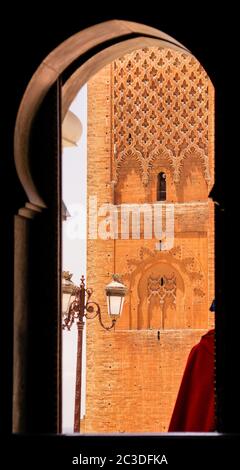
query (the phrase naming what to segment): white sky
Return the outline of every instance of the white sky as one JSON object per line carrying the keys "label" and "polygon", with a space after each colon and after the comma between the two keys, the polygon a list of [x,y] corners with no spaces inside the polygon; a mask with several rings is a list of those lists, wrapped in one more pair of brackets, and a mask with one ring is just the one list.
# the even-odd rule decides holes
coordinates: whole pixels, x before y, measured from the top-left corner
{"label": "white sky", "polygon": [[[86,219],[84,216],[79,224],[79,212],[81,203],[82,208],[86,208],[86,203],[87,193],[86,189],[87,169],[87,84],[80,91],[70,108],[71,111],[78,116],[83,126],[83,130],[78,147],[70,147],[64,148],[63,153],[62,171],[63,175],[63,199],[71,215],[70,219],[63,223],[63,268],[73,273],[72,281],[78,285],[82,274],[86,273]],[[82,231],[79,238],[79,229]]]}
{"label": "white sky", "polygon": [[[72,281],[79,286],[80,279],[82,274],[86,277],[86,218],[85,214],[87,191],[87,84],[80,91],[69,109],[81,120],[83,130],[78,147],[68,147],[63,149],[62,168],[63,200],[72,217],[63,222],[62,239],[63,237],[62,269],[73,273]],[[76,368],[77,346],[77,332],[75,324],[71,331],[63,331],[63,407],[63,420],[62,425],[63,433],[73,433]],[[86,326],[85,324],[83,341],[82,388],[82,409],[81,416],[85,414],[86,361]]]}

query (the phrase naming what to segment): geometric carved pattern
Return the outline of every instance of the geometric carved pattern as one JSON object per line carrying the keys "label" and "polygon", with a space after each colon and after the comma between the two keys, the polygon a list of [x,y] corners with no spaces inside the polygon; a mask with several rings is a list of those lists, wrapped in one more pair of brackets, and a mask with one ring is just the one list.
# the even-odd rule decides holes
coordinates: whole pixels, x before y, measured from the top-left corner
{"label": "geometric carved pattern", "polygon": [[148,266],[155,264],[159,262],[163,261],[173,266],[176,266],[179,272],[186,274],[191,282],[193,293],[196,301],[201,302],[206,294],[205,277],[200,262],[193,256],[182,257],[182,251],[180,246],[177,246],[168,251],[153,251],[146,247],[142,246],[139,252],[139,256],[136,258],[127,259],[128,272],[123,274],[123,279],[128,285],[132,282],[138,273],[146,270]]}
{"label": "geometric carved pattern", "polygon": [[168,276],[164,275],[156,278],[149,275],[147,286],[148,293],[147,296],[149,302],[152,296],[156,296],[159,298],[160,306],[162,309],[166,301],[168,301],[168,304],[172,305],[176,308],[176,291],[177,287],[176,282],[176,277],[174,273]]}
{"label": "geometric carved pattern", "polygon": [[153,161],[162,157],[168,158],[174,182],[179,183],[184,159],[196,155],[202,165],[205,180],[208,184],[210,180],[208,145],[208,130],[209,114],[214,111],[209,109],[208,88],[210,83],[207,75],[200,63],[190,55],[167,49],[161,49],[156,46],[135,51],[115,61],[113,68],[113,76],[114,80],[112,90],[113,115],[112,128],[114,155],[114,180],[118,179],[119,169],[126,159],[136,159],[139,165],[143,184],[147,186]]}

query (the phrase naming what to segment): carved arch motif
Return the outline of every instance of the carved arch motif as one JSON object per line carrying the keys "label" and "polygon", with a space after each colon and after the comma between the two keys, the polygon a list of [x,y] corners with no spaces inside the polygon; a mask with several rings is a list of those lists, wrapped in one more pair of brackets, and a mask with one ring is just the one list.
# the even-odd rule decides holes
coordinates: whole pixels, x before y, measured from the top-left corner
{"label": "carved arch motif", "polygon": [[185,284],[182,276],[176,267],[163,260],[158,260],[151,265],[147,270],[144,270],[138,284],[137,288],[139,301],[138,302],[138,325],[140,329],[146,328],[151,329],[164,329],[165,327],[172,328],[177,326],[176,319],[178,315],[177,307],[182,306],[184,301]]}
{"label": "carved arch motif", "polygon": [[[138,257],[127,260],[128,272],[123,275],[123,280],[128,286],[129,295],[126,300],[129,306],[131,303],[130,295],[137,289],[136,307],[134,311],[129,313],[130,317],[130,330],[134,324],[137,329],[150,328],[154,324],[156,328],[164,327],[164,298],[164,292],[162,295],[162,305],[160,305],[159,312],[161,309],[161,321],[157,324],[154,319],[151,325],[151,313],[149,313],[149,299],[148,282],[149,278],[158,282],[161,275],[169,279],[172,277],[172,293],[168,298],[165,306],[171,309],[175,308],[174,296],[177,292],[174,288],[174,281],[178,288],[179,296],[178,298],[181,303],[180,311],[183,311],[184,296],[186,291],[191,291],[195,303],[200,303],[205,300],[206,292],[206,281],[201,264],[190,252],[188,257],[182,257],[182,251],[180,246],[177,246],[167,252],[155,252],[146,247],[141,247]],[[186,327],[183,319],[182,323],[177,319],[173,325],[182,325],[182,327]],[[159,296],[154,296],[155,301],[159,304]],[[146,311],[148,312],[145,316]]]}
{"label": "carved arch motif", "polygon": [[[213,87],[204,69],[196,59],[185,53],[157,47],[148,47],[122,57],[115,61],[112,68],[113,78],[113,131],[114,159],[116,167],[116,179],[123,160],[123,154],[128,157],[128,149],[131,149],[131,153],[138,152],[138,161],[141,169],[143,186],[149,183],[149,174],[154,159],[160,158],[163,154],[169,161],[175,183],[179,183],[184,159],[193,153],[197,155],[203,168],[205,181],[209,185],[213,178],[210,172],[211,165],[209,161],[209,144],[212,137],[209,131],[209,121],[213,112],[213,102],[210,98],[213,92]],[[126,138],[131,132],[131,142]]]}
{"label": "carved arch motif", "polygon": [[[83,64],[71,76],[64,85],[62,101],[62,120],[70,105],[80,88],[100,69],[120,56],[148,45],[178,49],[190,53],[186,48],[170,36],[154,28],[137,23],[119,20],[111,20],[90,27],[75,34],[62,43],[46,57],[35,72],[26,89],[19,108],[15,126],[14,141],[14,153],[15,163],[18,175],[30,203],[29,210],[39,211],[39,207],[43,209],[46,205],[35,183],[31,170],[30,159],[34,157],[29,155],[29,144],[32,124],[42,102],[50,88],[67,68],[71,64],[78,58],[83,57]],[[109,39],[113,44],[109,48],[108,44]],[[100,47],[100,52],[96,52],[95,47]],[[89,59],[85,59],[87,51]]]}

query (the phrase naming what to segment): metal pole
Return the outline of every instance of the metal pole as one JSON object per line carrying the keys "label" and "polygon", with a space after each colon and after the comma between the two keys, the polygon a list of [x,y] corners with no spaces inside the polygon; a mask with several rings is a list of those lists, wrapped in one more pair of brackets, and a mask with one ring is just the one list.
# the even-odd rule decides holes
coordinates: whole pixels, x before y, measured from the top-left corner
{"label": "metal pole", "polygon": [[74,432],[79,433],[80,431],[80,427],[81,405],[81,396],[82,374],[82,346],[83,330],[84,324],[83,320],[84,316],[85,300],[85,287],[83,279],[82,280],[79,292],[79,306],[80,304],[79,318],[77,324],[78,333],[77,344],[77,353],[76,376],[75,400],[74,423]]}
{"label": "metal pole", "polygon": [[78,333],[77,346],[77,355],[76,376],[75,401],[74,422],[74,432],[80,433],[80,426],[81,404],[81,385],[82,379],[81,381],[82,371],[82,341],[83,325],[84,327],[83,321],[79,321],[77,324]]}

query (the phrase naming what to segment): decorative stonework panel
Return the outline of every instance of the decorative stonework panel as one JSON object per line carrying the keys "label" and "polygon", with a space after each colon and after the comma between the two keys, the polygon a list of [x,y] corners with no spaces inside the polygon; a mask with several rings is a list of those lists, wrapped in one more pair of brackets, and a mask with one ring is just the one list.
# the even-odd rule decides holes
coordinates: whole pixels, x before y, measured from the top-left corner
{"label": "decorative stonework panel", "polygon": [[[167,252],[157,252],[146,247],[141,247],[138,256],[127,260],[128,271],[123,275],[123,279],[127,286],[129,294],[126,299],[127,309],[124,314],[130,317],[129,329],[174,328],[181,328],[192,327],[192,315],[195,317],[194,324],[198,322],[196,306],[206,302],[206,294],[207,290],[206,279],[201,265],[198,259],[189,252],[185,252],[184,256],[180,246],[177,246]],[[194,312],[191,310],[194,303]],[[131,305],[136,308],[131,309]]]}
{"label": "decorative stonework panel", "polygon": [[149,302],[152,297],[158,297],[160,306],[162,309],[167,299],[171,304],[171,305],[176,306],[176,291],[177,287],[176,282],[176,277],[174,273],[169,276],[165,275],[158,277],[149,276],[147,286],[147,298]]}
{"label": "decorative stonework panel", "polygon": [[155,159],[165,157],[169,162],[175,184],[179,182],[184,159],[197,156],[202,165],[205,181],[209,184],[212,177],[209,167],[209,134],[208,127],[209,117],[213,110],[209,108],[209,88],[212,84],[200,63],[190,55],[166,49],[162,49],[155,47],[135,51],[115,61],[112,68],[113,72],[113,117],[112,121],[113,131],[114,167],[115,172],[114,179],[117,180],[120,167],[128,159],[136,159],[139,165],[143,185],[148,185],[152,164]]}
{"label": "decorative stonework panel", "polygon": [[139,257],[132,259],[128,259],[127,263],[129,270],[128,274],[125,274],[124,278],[129,279],[134,275],[140,270],[146,269],[149,264],[155,263],[162,259],[166,262],[174,266],[175,264],[179,271],[180,272],[186,274],[189,279],[191,283],[194,294],[199,300],[205,296],[206,287],[205,284],[205,277],[201,265],[197,259],[189,252],[189,257],[182,257],[182,250],[180,246],[177,246],[168,251],[157,252],[145,247],[142,247],[139,253]]}
{"label": "decorative stonework panel", "polygon": [[132,280],[136,276],[138,272],[142,272],[146,270],[149,265],[154,264],[162,260],[166,263],[177,267],[179,271],[184,274],[189,278],[194,294],[200,301],[205,295],[206,289],[205,278],[201,264],[189,251],[189,257],[182,257],[182,250],[180,246],[177,246],[168,251],[159,252],[153,251],[146,247],[141,247],[138,258],[132,258],[127,260],[128,272],[123,275],[123,278],[128,282]]}

